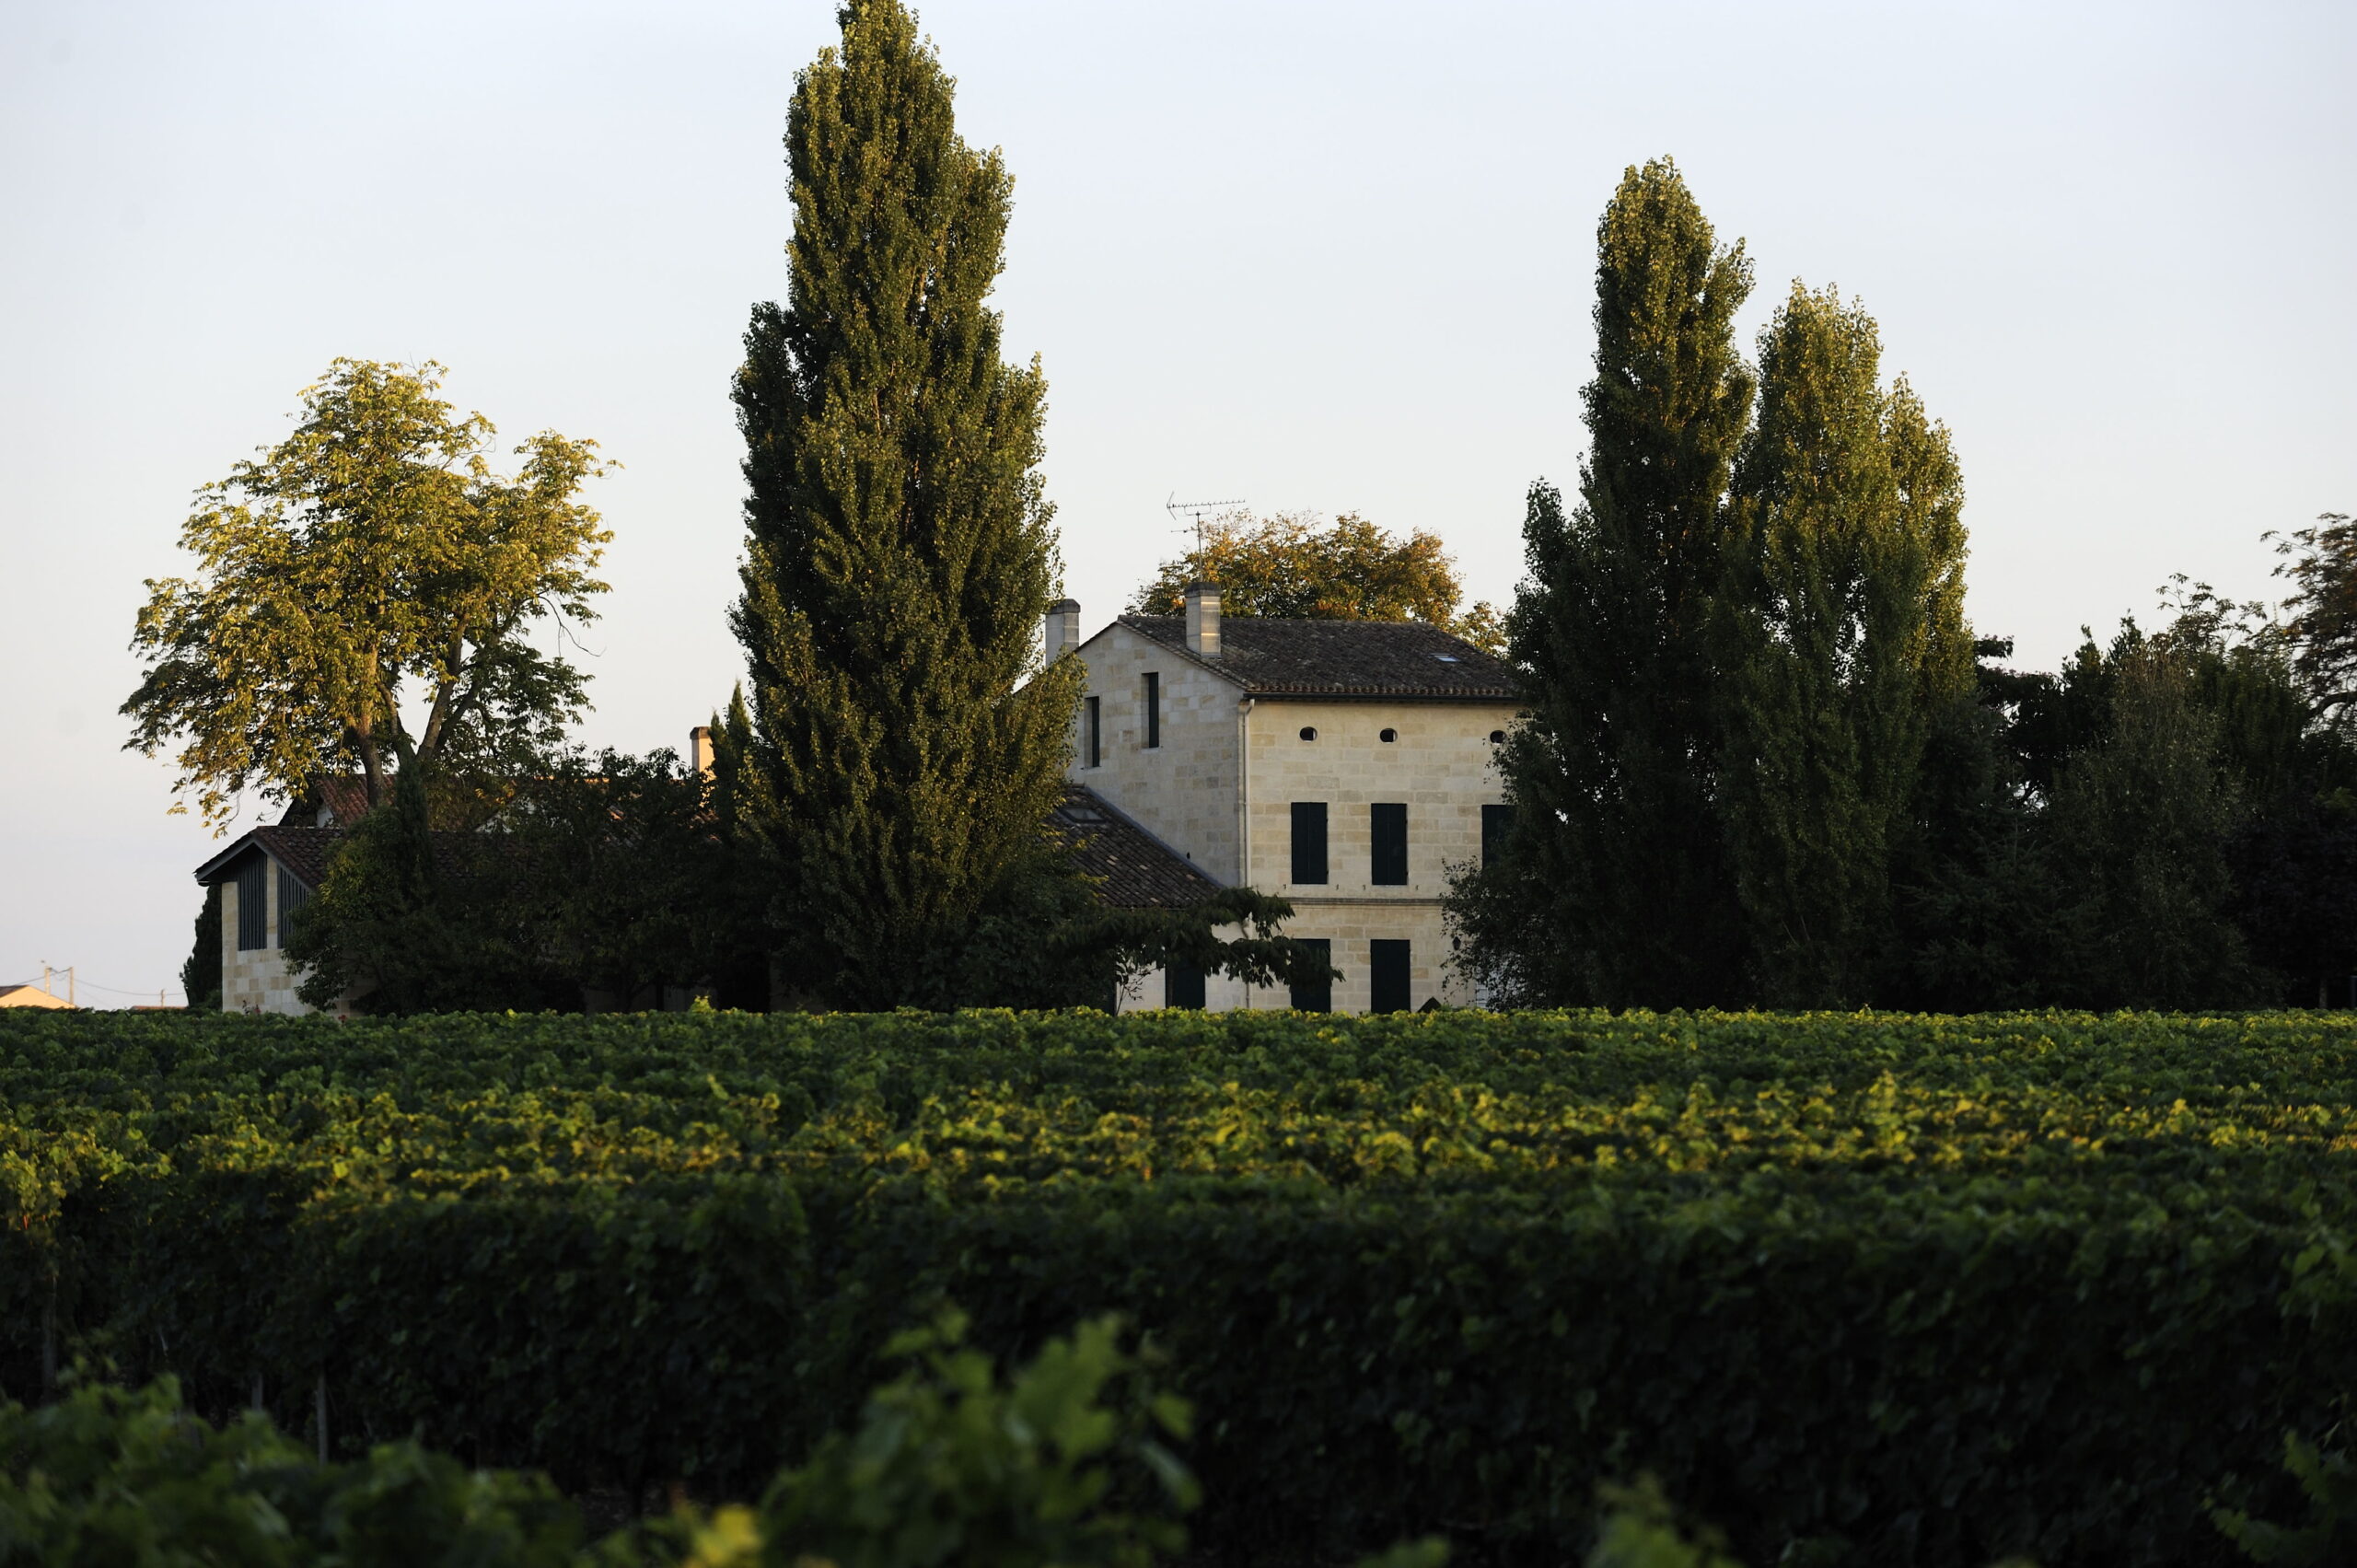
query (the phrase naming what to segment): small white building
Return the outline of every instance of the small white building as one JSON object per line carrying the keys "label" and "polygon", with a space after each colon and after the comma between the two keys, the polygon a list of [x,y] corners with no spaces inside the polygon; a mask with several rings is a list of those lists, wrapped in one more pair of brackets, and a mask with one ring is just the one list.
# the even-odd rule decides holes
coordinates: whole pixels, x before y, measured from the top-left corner
{"label": "small white building", "polygon": [[315,1011],[295,993],[299,978],[283,956],[281,936],[286,920],[323,882],[328,854],[343,835],[336,828],[284,826],[256,828],[237,840],[194,872],[201,885],[220,887],[222,900],[222,1007],[226,1012],[306,1014]]}
{"label": "small white building", "polygon": [[1506,810],[1494,756],[1517,710],[1506,665],[1459,638],[1423,623],[1222,617],[1215,585],[1190,588],[1184,616],[1123,615],[1084,642],[1077,603],[1061,600],[1047,614],[1046,652],[1077,656],[1088,670],[1067,775],[1217,883],[1283,895],[1296,911],[1283,935],[1326,944],[1341,978],[1329,994],[1247,986],[1223,977],[1155,971],[1130,987],[1120,1005],[1389,1011],[1478,1000],[1452,966],[1441,900],[1453,868],[1478,861],[1504,830]]}

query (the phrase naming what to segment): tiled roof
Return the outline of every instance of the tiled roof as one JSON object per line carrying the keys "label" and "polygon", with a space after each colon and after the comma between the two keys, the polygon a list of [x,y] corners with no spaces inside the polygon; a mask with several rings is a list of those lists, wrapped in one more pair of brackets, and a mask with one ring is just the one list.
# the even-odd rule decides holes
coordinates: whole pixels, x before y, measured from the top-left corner
{"label": "tiled roof", "polygon": [[[1046,828],[1081,872],[1096,880],[1098,898],[1116,908],[1174,907],[1192,904],[1217,890],[1220,885],[1167,845],[1085,786],[1067,784],[1061,804],[1051,812]],[[349,835],[344,829],[268,825],[250,830],[196,870],[197,880],[207,884],[226,878],[248,853],[260,849],[314,890],[322,886],[331,853]],[[470,854],[485,847],[486,835],[436,830],[433,835],[437,869],[453,873],[462,870]]]}
{"label": "tiled roof", "polygon": [[1074,865],[1086,876],[1097,879],[1097,894],[1104,903],[1120,908],[1180,907],[1196,903],[1218,890],[1220,885],[1186,858],[1085,786],[1067,784],[1062,804],[1049,816],[1048,831],[1064,847]]}
{"label": "tiled roof", "polygon": [[315,780],[302,796],[290,803],[280,825],[309,827],[317,823],[319,808],[326,807],[331,825],[348,827],[356,823],[368,810],[366,778],[359,775],[329,775]]}
{"label": "tiled roof", "polygon": [[1454,635],[1424,623],[1329,620],[1224,617],[1220,626],[1221,653],[1214,658],[1201,658],[1187,648],[1184,617],[1126,614],[1120,622],[1238,682],[1252,695],[1310,695],[1508,702],[1515,698],[1510,669],[1503,661]]}
{"label": "tiled roof", "polygon": [[[261,849],[313,891],[322,887],[332,851],[349,836],[349,829],[266,825],[250,830],[196,870],[196,880],[205,884],[226,879],[238,861],[250,850]],[[455,876],[468,871],[485,849],[503,847],[502,835],[437,830],[431,833],[436,872]]]}

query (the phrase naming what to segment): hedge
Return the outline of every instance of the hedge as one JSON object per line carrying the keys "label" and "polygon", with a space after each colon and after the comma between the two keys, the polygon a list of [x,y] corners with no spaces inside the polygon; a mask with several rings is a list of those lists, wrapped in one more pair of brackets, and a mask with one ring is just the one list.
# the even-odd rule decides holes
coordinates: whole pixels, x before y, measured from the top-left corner
{"label": "hedge", "polygon": [[681,1478],[709,1495],[740,1494],[855,1409],[884,1339],[952,1298],[973,1311],[978,1343],[1017,1354],[1091,1312],[1120,1310],[1156,1336],[1205,1419],[1190,1455],[1211,1499],[1194,1532],[1208,1553],[1331,1562],[1411,1534],[1446,1533],[1476,1560],[1553,1562],[1590,1527],[1596,1480],[1650,1470],[1752,1560],[1980,1564],[2010,1551],[2073,1563],[2229,1561],[2205,1500],[2296,1515],[2277,1469],[2285,1433],[2328,1430],[2351,1388],[2357,1028],[2331,1018],[1444,1016],[1390,1019],[1086,1015],[792,1019],[438,1019],[399,1025],[61,1019],[0,1026],[0,1169],[13,1206],[0,1280],[0,1377],[17,1392],[38,1385],[44,1341],[135,1375],[176,1371],[205,1409],[265,1400],[301,1420],[325,1380],[331,1436],[351,1447],[414,1432],[478,1463],[545,1465],[567,1487]]}

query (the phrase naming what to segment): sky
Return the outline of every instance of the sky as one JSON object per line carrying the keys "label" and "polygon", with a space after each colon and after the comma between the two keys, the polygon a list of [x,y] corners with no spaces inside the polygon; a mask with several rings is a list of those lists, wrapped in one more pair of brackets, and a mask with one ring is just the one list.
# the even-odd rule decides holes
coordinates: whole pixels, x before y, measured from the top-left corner
{"label": "sky", "polygon": [[[1040,354],[1051,387],[1047,465],[1071,591],[1093,632],[1183,542],[1167,501],[1239,497],[1257,510],[1347,511],[1446,540],[1473,597],[1511,599],[1530,482],[1576,483],[1597,215],[1627,165],[1671,154],[1723,238],[1744,239],[1759,280],[1742,323],[1747,344],[1795,278],[1858,296],[1881,323],[1886,361],[1951,429],[1968,482],[1972,620],[2046,668],[2183,573],[2240,598],[2278,596],[2264,533],[2357,506],[2357,6],[2292,4],[1383,3],[935,0],[919,11],[958,87],[961,134],[1004,151],[1017,202],[998,297],[1011,359]],[[173,816],[169,761],[122,750],[142,580],[185,571],[176,540],[193,490],[284,434],[298,394],[336,355],[446,364],[446,395],[517,439],[544,427],[595,439],[625,467],[591,491],[613,532],[603,618],[588,630],[592,746],[675,747],[726,698],[742,666],[724,622],[740,549],[738,443],[727,393],[749,304],[784,294],[784,116],[795,73],[836,34],[831,2],[277,4],[0,0],[0,985],[73,964],[84,1004],[174,1001],[200,895],[190,872],[220,846],[193,815]]]}

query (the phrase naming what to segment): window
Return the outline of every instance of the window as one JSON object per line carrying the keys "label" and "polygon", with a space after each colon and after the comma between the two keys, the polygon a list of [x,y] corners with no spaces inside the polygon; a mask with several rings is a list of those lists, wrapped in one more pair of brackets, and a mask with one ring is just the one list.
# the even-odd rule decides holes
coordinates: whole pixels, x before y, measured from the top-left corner
{"label": "window", "polygon": [[1370,1013],[1405,1013],[1411,1008],[1411,942],[1403,939],[1373,939],[1369,944]]}
{"label": "window", "polygon": [[290,871],[283,865],[278,868],[277,881],[279,904],[279,945],[284,947],[289,929],[289,922],[294,913],[308,902],[311,891]]}
{"label": "window", "polygon": [[1386,727],[1379,732],[1379,740],[1384,743],[1395,743],[1398,738],[1398,731],[1394,728]]}
{"label": "window", "polygon": [[[1310,1012],[1329,1012],[1331,1008],[1331,987],[1329,981],[1311,985],[1295,984],[1290,989],[1290,1005],[1296,1010]],[[1330,960],[1331,943],[1328,938],[1302,939],[1302,946],[1313,950],[1318,957]]]}
{"label": "window", "polygon": [[1486,866],[1502,858],[1513,819],[1513,807],[1503,804],[1484,804],[1480,808],[1480,838],[1481,865]]}
{"label": "window", "polygon": [[1299,732],[1299,738],[1306,742],[1313,742],[1317,740],[1318,733],[1315,726],[1303,726]]}
{"label": "window", "polygon": [[1085,742],[1086,766],[1092,769],[1101,766],[1101,699],[1092,694],[1085,700]]}
{"label": "window", "polygon": [[1159,749],[1161,742],[1159,675],[1155,672],[1148,672],[1144,675],[1144,745],[1146,749]]}
{"label": "window", "polygon": [[270,864],[264,856],[257,853],[250,855],[237,877],[238,905],[238,948],[242,951],[263,949],[268,946],[268,928],[266,893]]}
{"label": "window", "polygon": [[1506,732],[1502,729],[1490,731],[1488,738],[1492,744],[1503,744],[1506,738]]}
{"label": "window", "polygon": [[1204,970],[1192,964],[1173,959],[1165,969],[1165,1007],[1202,1010],[1205,1006],[1206,983]]}
{"label": "window", "polygon": [[1291,804],[1291,883],[1297,885],[1322,885],[1328,882],[1328,809],[1325,802],[1295,802]]}
{"label": "window", "polygon": [[1377,803],[1370,805],[1371,851],[1370,882],[1376,886],[1406,886],[1409,881],[1408,829],[1408,807],[1403,803]]}

